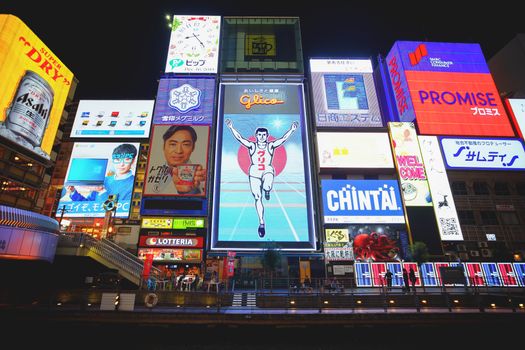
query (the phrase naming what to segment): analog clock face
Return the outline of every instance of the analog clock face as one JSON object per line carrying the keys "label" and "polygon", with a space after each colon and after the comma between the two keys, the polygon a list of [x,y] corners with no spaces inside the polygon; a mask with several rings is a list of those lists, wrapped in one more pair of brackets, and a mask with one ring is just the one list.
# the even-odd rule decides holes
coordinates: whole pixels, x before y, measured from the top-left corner
{"label": "analog clock face", "polygon": [[216,66],[218,54],[218,41],[220,25],[220,16],[177,16],[174,20],[166,69],[167,72],[210,72],[210,64]]}

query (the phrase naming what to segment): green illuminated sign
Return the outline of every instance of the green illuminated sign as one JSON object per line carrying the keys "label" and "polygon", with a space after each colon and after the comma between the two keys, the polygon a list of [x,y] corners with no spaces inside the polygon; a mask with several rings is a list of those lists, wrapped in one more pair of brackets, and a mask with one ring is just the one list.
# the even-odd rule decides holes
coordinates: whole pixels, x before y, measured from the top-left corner
{"label": "green illuminated sign", "polygon": [[173,229],[181,229],[200,228],[204,228],[205,226],[205,219],[203,218],[173,218]]}

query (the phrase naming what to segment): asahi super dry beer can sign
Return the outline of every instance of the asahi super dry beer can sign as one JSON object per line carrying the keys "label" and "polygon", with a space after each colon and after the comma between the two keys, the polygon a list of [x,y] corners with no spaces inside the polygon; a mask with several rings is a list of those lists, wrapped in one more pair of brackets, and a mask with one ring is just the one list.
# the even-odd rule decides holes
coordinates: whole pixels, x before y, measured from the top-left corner
{"label": "asahi super dry beer can sign", "polygon": [[11,15],[0,15],[0,78],[2,82],[0,86],[0,137],[6,139],[30,150],[44,158],[49,159],[58,126],[73,79],[73,74],[21,20]]}

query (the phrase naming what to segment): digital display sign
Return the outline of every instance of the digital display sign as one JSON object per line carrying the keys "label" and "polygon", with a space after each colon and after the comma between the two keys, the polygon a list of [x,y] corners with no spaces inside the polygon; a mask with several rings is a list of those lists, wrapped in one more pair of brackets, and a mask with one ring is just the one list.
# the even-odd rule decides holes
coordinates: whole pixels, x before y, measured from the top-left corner
{"label": "digital display sign", "polygon": [[371,60],[333,59],[326,60],[322,59],[310,59],[310,66],[315,114],[316,127],[382,127],[383,125],[373,78],[373,72]]}
{"label": "digital display sign", "polygon": [[511,118],[518,133],[518,136],[522,139],[524,139],[525,127],[525,99],[506,99],[505,101],[510,112]]}
{"label": "digital display sign", "polygon": [[42,158],[49,159],[66,100],[73,82],[73,74],[47,46],[16,16],[0,14],[0,76],[2,80],[0,87],[0,137],[23,147]]}
{"label": "digital display sign", "polygon": [[303,84],[257,84],[221,84],[220,111],[217,123],[217,135],[213,214],[211,250],[253,250],[264,249],[268,242],[275,242],[282,250],[315,250],[315,226],[313,222],[313,212],[308,140],[309,132],[305,114]]}
{"label": "digital display sign", "polygon": [[403,223],[405,222],[403,209],[398,184],[396,180],[321,180],[322,193],[323,199],[323,217],[325,223]]}
{"label": "digital display sign", "polygon": [[214,117],[213,115],[215,92],[215,78],[210,78],[201,77],[197,78],[162,78],[159,83],[156,100],[153,123],[157,125],[160,124],[171,125],[175,124],[196,125],[211,125]]}
{"label": "digital display sign", "polygon": [[144,217],[146,218],[142,218],[141,228],[162,229],[171,229],[173,224],[173,219],[171,218],[148,218]]}
{"label": "digital display sign", "polygon": [[[393,168],[394,166],[388,133],[329,133],[317,132],[318,156],[320,168],[352,168],[356,169],[369,168]],[[363,153],[363,145],[366,145],[367,151]]]}
{"label": "digital display sign", "polygon": [[[106,212],[104,202],[109,199],[111,195],[116,196],[116,210],[115,217],[122,218],[128,218],[135,176],[136,160],[140,144],[136,143],[75,143],[73,149],[58,207],[65,207],[64,217],[104,217]],[[57,210],[57,216],[61,216],[61,211]]]}
{"label": "digital display sign", "polygon": [[154,100],[80,100],[70,136],[74,138],[148,138],[150,131]]}
{"label": "digital display sign", "polygon": [[139,243],[140,247],[176,247],[199,248],[203,248],[203,237],[176,236],[140,236]]}
{"label": "digital display sign", "polygon": [[185,262],[200,262],[202,259],[202,249],[181,249],[159,248],[138,248],[138,258],[144,260],[146,259],[146,256],[150,254],[153,255],[153,261]]}
{"label": "digital display sign", "polygon": [[221,16],[174,15],[166,65],[165,71],[168,73],[217,73],[218,63],[219,39],[221,20]]}
{"label": "digital display sign", "polygon": [[463,138],[452,138],[444,137],[439,139],[442,149],[447,169],[486,170],[525,170],[525,147],[522,140],[515,139]]}
{"label": "digital display sign", "polygon": [[420,134],[435,135],[490,136],[515,136],[480,47],[479,44],[438,43],[404,42],[397,41],[387,56],[387,65],[393,90],[392,93],[395,100],[400,122],[416,122]]}
{"label": "digital display sign", "polygon": [[434,211],[436,218],[441,240],[463,240],[463,237],[455,205],[442,156],[439,146],[438,140],[436,136],[419,136],[418,138],[431,194]]}
{"label": "digital display sign", "polygon": [[174,125],[154,125],[152,134],[147,167],[144,182],[144,196],[170,196],[193,197],[205,197],[208,159],[208,149],[210,126]]}
{"label": "digital display sign", "polygon": [[388,122],[389,130],[391,135],[396,165],[401,184],[404,202],[406,206],[432,206],[430,192],[424,167],[414,124],[406,122]]}

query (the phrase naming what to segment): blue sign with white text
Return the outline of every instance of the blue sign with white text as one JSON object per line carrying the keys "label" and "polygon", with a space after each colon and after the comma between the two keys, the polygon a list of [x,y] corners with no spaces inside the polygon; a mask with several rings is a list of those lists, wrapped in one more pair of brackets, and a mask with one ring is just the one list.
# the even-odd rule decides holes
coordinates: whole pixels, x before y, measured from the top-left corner
{"label": "blue sign with white text", "polygon": [[397,181],[393,180],[321,180],[322,187],[324,218],[324,223],[405,223],[399,188]]}

